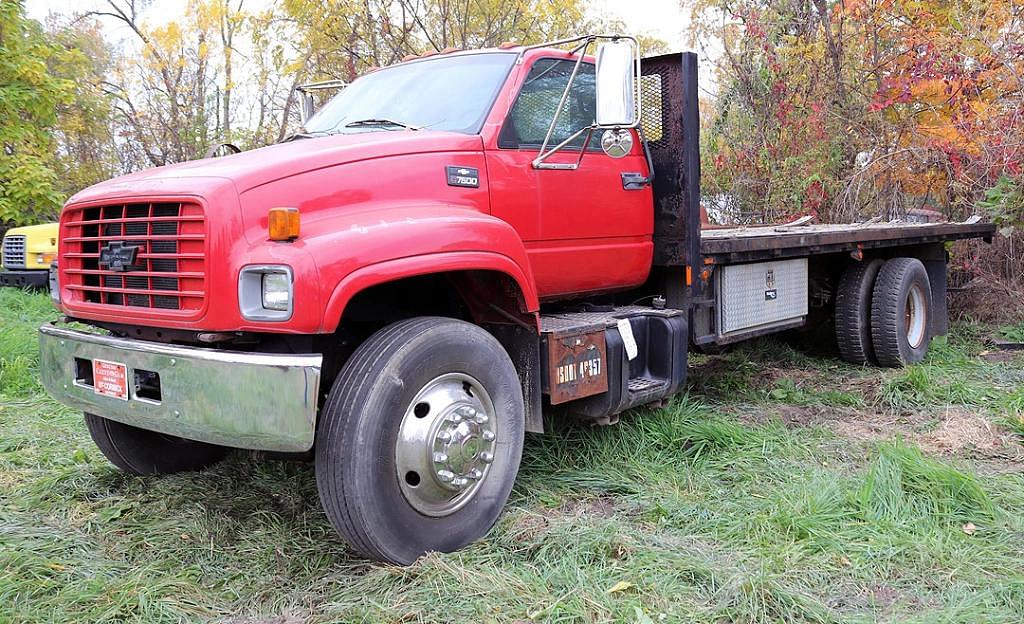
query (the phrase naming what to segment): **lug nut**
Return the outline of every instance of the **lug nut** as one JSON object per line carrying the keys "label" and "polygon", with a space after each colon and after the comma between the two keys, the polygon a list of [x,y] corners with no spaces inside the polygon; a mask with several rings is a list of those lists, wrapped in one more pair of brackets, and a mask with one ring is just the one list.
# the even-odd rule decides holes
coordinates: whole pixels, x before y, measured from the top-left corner
{"label": "lug nut", "polygon": [[489,419],[487,415],[482,413],[479,413],[475,418],[475,422],[479,424],[483,424],[487,423]]}
{"label": "lug nut", "polygon": [[493,431],[488,430],[484,430],[481,434],[482,439],[486,441],[492,441],[495,439],[495,435]]}
{"label": "lug nut", "polygon": [[446,442],[450,441],[452,437],[450,432],[446,431],[441,431],[436,434],[436,439],[442,442]]}
{"label": "lug nut", "polygon": [[456,423],[460,423],[462,420],[462,415],[456,412],[455,412],[451,414],[450,414],[449,418],[452,422]]}
{"label": "lug nut", "polygon": [[479,480],[482,476],[482,471],[478,469],[474,468],[468,474],[469,478],[475,480]]}
{"label": "lug nut", "polygon": [[450,471],[446,470],[442,470],[437,472],[437,476],[440,481],[444,483],[452,483],[456,476]]}
{"label": "lug nut", "polygon": [[457,487],[462,487],[468,484],[468,480],[463,477],[459,477],[452,480],[451,484]]}
{"label": "lug nut", "polygon": [[442,452],[438,452],[433,454],[433,459],[435,463],[445,463],[448,459],[448,455]]}
{"label": "lug nut", "polygon": [[492,453],[488,452],[484,452],[479,455],[479,459],[485,463],[489,463],[493,462],[494,457]]}

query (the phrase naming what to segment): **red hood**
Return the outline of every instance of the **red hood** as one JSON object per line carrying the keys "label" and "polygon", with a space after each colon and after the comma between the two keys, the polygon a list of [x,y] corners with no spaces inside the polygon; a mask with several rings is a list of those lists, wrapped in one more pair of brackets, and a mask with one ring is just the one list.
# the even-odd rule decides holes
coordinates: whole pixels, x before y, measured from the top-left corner
{"label": "red hood", "polygon": [[[407,154],[437,152],[482,150],[482,140],[479,136],[437,131],[422,130],[418,131],[376,131],[297,140],[222,157],[198,160],[144,170],[97,184],[76,194],[69,202],[78,202],[110,196],[131,195],[140,188],[158,186],[167,188],[174,185],[173,180],[185,178],[218,178],[231,181],[239,194],[269,182],[321,168],[363,160]],[[176,188],[176,192],[188,192],[190,188]]]}

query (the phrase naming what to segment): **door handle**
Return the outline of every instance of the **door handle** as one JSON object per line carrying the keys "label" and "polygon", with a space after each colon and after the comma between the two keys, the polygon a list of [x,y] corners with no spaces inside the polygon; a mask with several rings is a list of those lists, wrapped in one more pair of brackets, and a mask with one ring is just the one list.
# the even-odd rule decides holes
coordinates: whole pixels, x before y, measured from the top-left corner
{"label": "door handle", "polygon": [[622,185],[624,190],[641,190],[652,182],[652,178],[636,172],[623,172],[619,175],[621,176]]}

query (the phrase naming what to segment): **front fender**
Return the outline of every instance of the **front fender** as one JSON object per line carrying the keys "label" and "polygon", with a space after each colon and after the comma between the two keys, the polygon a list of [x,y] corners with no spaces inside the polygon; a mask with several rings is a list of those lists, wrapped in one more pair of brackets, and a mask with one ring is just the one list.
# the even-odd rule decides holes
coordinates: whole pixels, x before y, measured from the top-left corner
{"label": "front fender", "polygon": [[313,224],[308,236],[304,233],[302,239],[317,263],[322,287],[322,300],[327,300],[320,332],[333,332],[337,327],[347,304],[357,293],[371,286],[409,277],[441,272],[475,270],[497,271],[507,275],[519,286],[527,312],[539,311],[539,302],[530,266],[523,243],[513,228],[505,222],[474,210],[446,205],[425,206],[418,204],[340,215],[338,219],[323,220]]}

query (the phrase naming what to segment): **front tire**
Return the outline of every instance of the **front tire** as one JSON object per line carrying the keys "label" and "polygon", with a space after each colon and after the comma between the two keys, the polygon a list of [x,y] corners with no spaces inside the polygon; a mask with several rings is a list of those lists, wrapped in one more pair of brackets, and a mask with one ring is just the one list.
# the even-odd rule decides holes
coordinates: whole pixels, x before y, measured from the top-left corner
{"label": "front tire", "polygon": [[95,444],[109,461],[124,472],[136,475],[165,474],[201,470],[222,460],[228,452],[228,448],[180,438],[131,426],[87,413],[84,416],[87,428]]}
{"label": "front tire", "polygon": [[871,326],[873,347],[879,364],[886,367],[896,367],[920,362],[927,352],[930,336],[931,309],[932,305],[930,282],[924,265],[916,258],[894,258],[884,263],[876,279],[873,292]]}
{"label": "front tire", "polygon": [[475,325],[451,319],[427,317],[397,322],[375,333],[355,351],[335,381],[321,416],[315,459],[318,491],[327,517],[352,548],[368,558],[406,565],[428,551],[451,552],[480,538],[492,527],[506,503],[518,470],[524,434],[524,403],[516,368],[496,338]]}

